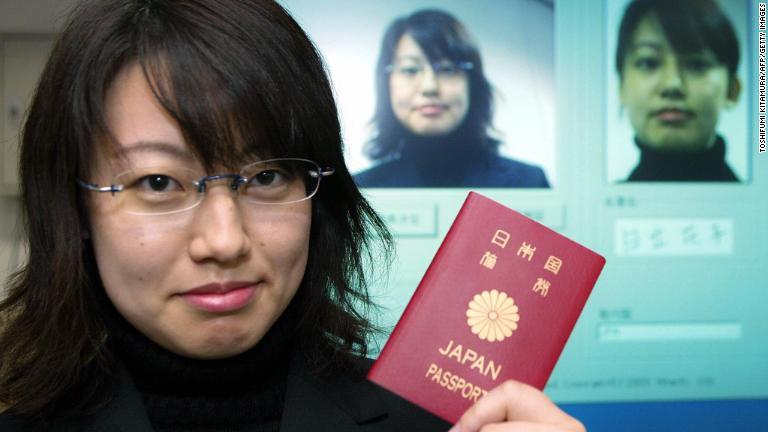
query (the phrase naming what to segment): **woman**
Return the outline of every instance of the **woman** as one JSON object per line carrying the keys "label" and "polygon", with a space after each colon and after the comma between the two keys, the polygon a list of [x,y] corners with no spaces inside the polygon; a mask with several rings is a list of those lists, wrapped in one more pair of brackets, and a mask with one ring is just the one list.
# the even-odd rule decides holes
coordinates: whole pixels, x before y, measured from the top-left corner
{"label": "woman", "polygon": [[636,0],[628,6],[621,23],[616,58],[616,66],[620,79],[620,98],[636,135],[635,141],[640,151],[640,160],[626,181],[710,181],[733,182],[740,181],[725,161],[725,140],[716,131],[721,111],[736,104],[740,91],[740,83],[736,74],[739,60],[739,45],[732,25],[714,1],[704,0],[667,1],[663,0]]}
{"label": "woman", "polygon": [[502,157],[498,153],[499,141],[489,136],[492,120],[492,89],[485,76],[479,52],[463,25],[451,15],[438,10],[422,10],[394,21],[385,32],[376,69],[376,105],[373,123],[375,135],[366,149],[367,155],[380,164],[356,175],[355,179],[361,187],[550,187],[542,168]]}
{"label": "woman", "polygon": [[[445,423],[364,380],[366,335],[371,326],[362,313],[369,304],[362,264],[376,242],[388,251],[391,237],[356,188],[343,162],[338,119],[330,87],[317,51],[292,18],[276,2],[223,0],[214,1],[90,0],[77,7],[56,44],[37,89],[23,133],[21,156],[22,199],[29,243],[29,261],[10,283],[9,295],[0,304],[0,409],[0,430],[170,431],[321,430],[445,430]],[[490,422],[534,421],[558,431],[579,430],[580,424],[557,409],[540,392],[510,381],[463,417],[465,432]]]}

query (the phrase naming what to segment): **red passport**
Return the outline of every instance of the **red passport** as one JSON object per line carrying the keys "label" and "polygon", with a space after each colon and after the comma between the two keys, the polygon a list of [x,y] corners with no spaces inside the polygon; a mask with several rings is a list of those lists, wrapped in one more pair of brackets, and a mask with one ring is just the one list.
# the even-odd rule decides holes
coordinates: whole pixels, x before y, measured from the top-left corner
{"label": "red passport", "polygon": [[454,424],[470,406],[489,391],[506,380],[514,379],[543,389],[593,287],[605,263],[602,256],[515,211],[471,191],[379,357],[368,374],[370,380]]}

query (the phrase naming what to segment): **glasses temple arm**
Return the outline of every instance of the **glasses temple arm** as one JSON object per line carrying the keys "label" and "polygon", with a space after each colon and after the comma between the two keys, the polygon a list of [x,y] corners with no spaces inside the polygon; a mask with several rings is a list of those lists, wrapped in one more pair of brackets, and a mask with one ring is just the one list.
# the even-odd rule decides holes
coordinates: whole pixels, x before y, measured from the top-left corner
{"label": "glasses temple arm", "polygon": [[96,192],[109,192],[113,193],[122,191],[124,187],[123,185],[113,185],[101,187],[97,185],[92,183],[88,183],[78,179],[77,182],[79,186],[85,189]]}
{"label": "glasses temple arm", "polygon": [[335,173],[335,169],[330,167],[326,167],[324,168],[320,168],[320,171],[310,170],[309,173],[311,177],[317,178],[326,177],[331,175]]}

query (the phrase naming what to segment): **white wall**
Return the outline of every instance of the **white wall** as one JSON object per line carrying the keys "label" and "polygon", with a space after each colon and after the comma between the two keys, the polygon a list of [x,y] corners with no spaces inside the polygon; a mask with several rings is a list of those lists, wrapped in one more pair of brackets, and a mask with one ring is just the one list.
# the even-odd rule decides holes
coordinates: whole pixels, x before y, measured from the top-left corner
{"label": "white wall", "polygon": [[[76,0],[0,0],[0,35],[4,38],[22,35],[34,39],[36,34],[50,34],[60,29],[67,11],[75,4]],[[20,264],[23,253],[20,232],[21,227],[19,220],[19,198],[9,193],[9,189],[3,187],[0,191],[0,295],[5,289],[7,276]],[[8,120],[5,108],[9,105],[10,96],[4,94],[0,87],[0,105],[3,109],[1,114],[3,120]],[[12,152],[3,151],[0,155],[0,162],[15,163],[12,161],[3,161],[3,157]],[[0,121],[0,129],[7,125],[8,121]],[[0,130],[0,136],[5,138],[5,130]],[[0,69],[0,82],[3,82],[2,69]],[[12,87],[12,80],[4,82]],[[4,167],[0,166],[0,171],[6,171]],[[0,142],[0,145],[7,145],[7,142]],[[21,63],[27,63],[22,59]]]}
{"label": "white wall", "polygon": [[0,197],[0,281],[0,294],[5,290],[6,280],[12,271],[16,269],[19,264],[22,253],[22,248],[20,235],[19,212],[19,202],[17,198],[9,197]]}
{"label": "white wall", "polygon": [[0,32],[5,33],[49,33],[61,28],[67,12],[76,2],[76,0],[0,0]]}

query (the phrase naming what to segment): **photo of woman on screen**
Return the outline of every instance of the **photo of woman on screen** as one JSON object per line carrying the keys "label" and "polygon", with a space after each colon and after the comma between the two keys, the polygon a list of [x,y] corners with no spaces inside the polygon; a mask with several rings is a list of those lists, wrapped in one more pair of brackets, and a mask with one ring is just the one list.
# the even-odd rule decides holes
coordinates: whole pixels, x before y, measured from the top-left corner
{"label": "photo of woman on screen", "polygon": [[492,87],[484,73],[480,53],[464,26],[453,15],[437,10],[422,10],[395,20],[385,32],[376,69],[376,104],[373,122],[374,134],[365,149],[366,154],[378,164],[354,177],[361,187],[509,187],[548,188],[549,183],[543,170],[539,167],[500,156],[498,150],[501,142],[489,134],[492,124]]}
{"label": "photo of woman on screen", "polygon": [[717,131],[719,118],[723,110],[733,107],[738,100],[741,86],[737,73],[739,58],[739,44],[733,26],[715,2],[710,0],[692,1],[637,0],[628,5],[621,22],[615,59],[620,81],[619,88],[620,100],[635,133],[635,143],[641,152],[639,161],[625,181],[693,181],[738,182],[738,178],[725,159],[727,141]]}

